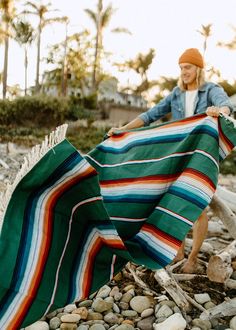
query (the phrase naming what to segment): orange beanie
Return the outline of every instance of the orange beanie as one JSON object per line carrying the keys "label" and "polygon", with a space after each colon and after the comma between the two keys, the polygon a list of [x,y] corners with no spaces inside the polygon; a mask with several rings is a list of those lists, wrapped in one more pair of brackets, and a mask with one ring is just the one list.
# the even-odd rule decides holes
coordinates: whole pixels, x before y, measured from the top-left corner
{"label": "orange beanie", "polygon": [[201,68],[205,67],[204,66],[204,63],[203,58],[201,54],[197,48],[190,48],[186,50],[185,50],[181,56],[180,56],[179,60],[179,64],[184,63],[188,63],[193,64]]}

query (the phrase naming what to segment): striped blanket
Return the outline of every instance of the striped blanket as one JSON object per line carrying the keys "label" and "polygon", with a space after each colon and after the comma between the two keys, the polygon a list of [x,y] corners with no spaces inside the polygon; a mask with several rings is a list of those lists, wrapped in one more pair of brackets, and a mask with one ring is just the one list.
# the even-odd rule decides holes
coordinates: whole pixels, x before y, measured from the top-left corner
{"label": "striped blanket", "polygon": [[28,170],[18,178],[8,194],[8,198],[2,217],[0,244],[0,329],[9,330],[19,329],[34,322],[49,312],[76,300],[83,299],[106,283],[129,261],[146,266],[151,269],[158,269],[165,266],[173,260],[183,239],[203,210],[210,202],[216,188],[220,161],[225,158],[236,144],[236,130],[233,122],[222,117],[215,119],[203,114],[156,126],[118,133],[100,144],[88,154],[83,156],[63,137],[46,146],[32,152],[39,155],[37,161],[31,162],[28,158]]}

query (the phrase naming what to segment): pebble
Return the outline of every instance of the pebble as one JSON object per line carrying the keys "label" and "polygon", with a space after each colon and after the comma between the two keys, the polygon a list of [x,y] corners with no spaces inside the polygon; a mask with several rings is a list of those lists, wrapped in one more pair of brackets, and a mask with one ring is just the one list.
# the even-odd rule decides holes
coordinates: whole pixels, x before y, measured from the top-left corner
{"label": "pebble", "polygon": [[34,323],[29,326],[26,327],[25,330],[49,330],[49,324],[47,322],[43,321],[39,321],[41,320],[38,321]]}
{"label": "pebble", "polygon": [[131,306],[133,310],[138,311],[136,312],[141,313],[146,309],[150,308],[150,300],[145,296],[134,296],[130,301],[130,306]]}
{"label": "pebble", "polygon": [[175,313],[169,317],[164,321],[162,323],[156,324],[155,322],[154,326],[153,324],[154,330],[183,330],[185,329],[187,324],[186,321],[181,314],[177,313]]}
{"label": "pebble", "polygon": [[211,299],[208,293],[202,293],[200,294],[194,294],[194,298],[199,304],[203,304],[207,302],[211,301]]}

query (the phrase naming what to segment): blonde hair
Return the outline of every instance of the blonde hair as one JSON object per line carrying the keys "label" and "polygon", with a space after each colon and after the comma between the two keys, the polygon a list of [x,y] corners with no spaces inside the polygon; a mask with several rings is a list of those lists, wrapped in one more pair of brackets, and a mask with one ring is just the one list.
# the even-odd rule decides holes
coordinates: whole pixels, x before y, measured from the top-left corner
{"label": "blonde hair", "polygon": [[[197,73],[196,78],[197,86],[198,88],[204,84],[206,82],[205,77],[205,73],[204,69],[203,69],[199,67],[197,67]],[[186,83],[185,85],[183,81],[181,77],[181,75],[178,80],[177,85],[182,91],[186,91],[187,89]]]}

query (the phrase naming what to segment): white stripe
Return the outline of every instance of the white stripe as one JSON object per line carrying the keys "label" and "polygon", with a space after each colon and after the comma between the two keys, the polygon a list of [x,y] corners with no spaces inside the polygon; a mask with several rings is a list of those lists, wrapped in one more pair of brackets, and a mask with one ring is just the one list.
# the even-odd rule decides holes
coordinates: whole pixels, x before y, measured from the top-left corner
{"label": "white stripe", "polygon": [[[86,171],[90,164],[86,160],[82,160],[81,162],[70,171],[63,176],[43,193],[40,197],[37,203],[35,210],[35,218],[29,255],[24,273],[24,276],[19,289],[19,293],[17,293],[0,321],[0,328],[5,325],[6,322],[10,323],[12,319],[17,312],[19,307],[27,294],[34,276],[34,272],[37,266],[38,258],[41,252],[40,247],[42,243],[43,221],[45,212],[44,212],[47,201],[55,191],[60,189],[61,185],[68,181],[73,177]],[[24,295],[21,293],[25,293]]]}
{"label": "white stripe", "polygon": [[166,213],[190,225],[191,226],[193,226],[193,223],[191,221],[184,217],[179,215],[168,209],[158,206],[155,209],[162,211],[164,213]]}
{"label": "white stripe", "polygon": [[125,221],[130,222],[142,222],[146,220],[148,218],[134,218],[118,217],[110,217],[111,220],[116,221],[122,221],[127,222]]}
{"label": "white stripe", "polygon": [[63,249],[62,254],[59,261],[58,267],[56,272],[55,281],[54,287],[50,303],[44,314],[45,316],[48,313],[51,307],[54,302],[56,292],[58,284],[58,279],[61,266],[66,250],[67,246],[69,242],[71,230],[71,227],[73,219],[74,212],[82,205],[98,200],[102,200],[101,196],[96,196],[82,201],[75,205],[72,210],[69,223],[69,228],[65,244]]}
{"label": "white stripe", "polygon": [[142,230],[136,235],[138,236],[149,246],[154,250],[155,250],[166,256],[170,259],[172,260],[175,256],[177,252],[177,250],[170,246],[166,244],[162,241],[158,239],[154,236],[148,232],[148,233]]}

